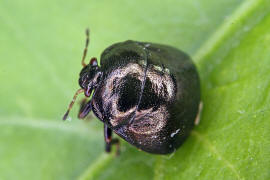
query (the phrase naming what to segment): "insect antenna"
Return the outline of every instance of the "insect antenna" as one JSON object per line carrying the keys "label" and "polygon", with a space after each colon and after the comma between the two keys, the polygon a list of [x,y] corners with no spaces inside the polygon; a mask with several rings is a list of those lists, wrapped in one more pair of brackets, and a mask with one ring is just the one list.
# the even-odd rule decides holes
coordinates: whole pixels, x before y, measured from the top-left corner
{"label": "insect antenna", "polygon": [[68,109],[64,115],[63,118],[63,120],[66,120],[71,109],[74,103],[75,102],[78,95],[79,94],[85,91],[83,90],[85,89],[80,89],[76,91],[75,95],[74,95],[72,100],[69,105]]}
{"label": "insect antenna", "polygon": [[87,52],[89,41],[89,30],[87,27],[85,34],[86,32],[86,41],[84,50],[82,59],[81,63],[84,68],[86,65],[84,61],[87,54]]}

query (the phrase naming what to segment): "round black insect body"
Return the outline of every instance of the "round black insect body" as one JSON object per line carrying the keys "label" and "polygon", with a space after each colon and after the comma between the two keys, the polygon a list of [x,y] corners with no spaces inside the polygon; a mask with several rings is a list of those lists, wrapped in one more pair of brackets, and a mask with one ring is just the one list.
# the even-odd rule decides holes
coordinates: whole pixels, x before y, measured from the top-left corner
{"label": "round black insect body", "polygon": [[67,115],[73,104],[78,93],[84,92],[85,96],[89,98],[92,93],[92,98],[85,102],[81,108],[78,117],[83,119],[91,110],[104,124],[104,131],[106,146],[106,151],[109,152],[112,144],[119,143],[117,139],[112,139],[112,132],[114,132],[131,144],[144,151],[157,154],[165,154],[172,153],[185,141],[194,125],[194,122],[197,115],[200,101],[200,90],[199,77],[195,67],[188,55],[177,49],[169,46],[151,43],[132,41],[131,40],[115,44],[105,49],[101,56],[100,65],[99,67],[96,58],[92,58],[89,64],[84,64],[84,59],[87,50],[88,38],[82,63],[84,67],[81,71],[79,81],[81,88],[76,93],[64,118],[65,120]]}

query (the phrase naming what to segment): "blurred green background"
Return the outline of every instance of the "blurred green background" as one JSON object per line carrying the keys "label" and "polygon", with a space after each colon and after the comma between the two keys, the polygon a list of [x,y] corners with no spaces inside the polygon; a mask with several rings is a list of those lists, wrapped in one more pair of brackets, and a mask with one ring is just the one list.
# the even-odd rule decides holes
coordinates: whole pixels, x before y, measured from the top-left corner
{"label": "blurred green background", "polygon": [[[17,0],[13,1],[1,0],[0,5],[0,144],[0,179],[64,179],[182,179],[270,179],[270,98],[269,94],[270,86],[270,0],[169,0],[165,1],[155,0],[138,0],[134,1],[122,0],[111,1],[101,0],[56,1],[50,0]],[[103,124],[92,115],[89,121],[77,120],[78,104],[71,112],[72,121],[63,122],[61,118],[78,86],[77,82],[81,66],[80,62],[85,41],[85,27],[91,28],[91,40],[87,58],[100,55],[105,48],[114,43],[128,39],[153,42],[172,45],[190,54],[198,68],[201,78],[204,107],[200,124],[192,131],[191,135],[182,147],[172,155],[166,156],[153,155],[142,152],[122,141],[120,157],[104,154]]]}

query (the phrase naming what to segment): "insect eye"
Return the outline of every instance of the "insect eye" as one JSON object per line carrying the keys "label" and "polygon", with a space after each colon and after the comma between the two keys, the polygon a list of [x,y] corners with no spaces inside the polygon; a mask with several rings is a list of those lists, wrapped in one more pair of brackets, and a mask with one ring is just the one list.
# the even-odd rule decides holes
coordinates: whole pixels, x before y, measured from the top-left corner
{"label": "insect eye", "polygon": [[90,61],[90,65],[93,66],[97,66],[98,64],[97,59],[96,58],[92,58]]}

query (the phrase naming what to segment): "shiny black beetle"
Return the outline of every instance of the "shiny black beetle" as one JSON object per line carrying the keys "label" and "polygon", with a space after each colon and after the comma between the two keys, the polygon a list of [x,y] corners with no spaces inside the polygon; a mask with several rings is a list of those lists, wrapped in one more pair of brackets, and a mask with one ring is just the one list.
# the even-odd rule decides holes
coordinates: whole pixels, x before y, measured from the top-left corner
{"label": "shiny black beetle", "polygon": [[87,29],[86,33],[87,37],[86,44],[82,61],[83,68],[80,73],[79,84],[82,87],[76,93],[63,119],[66,119],[71,108],[78,94],[83,92],[87,98],[93,93],[92,97],[88,102],[84,102],[81,108],[78,117],[82,118],[86,117],[91,110],[104,124],[104,132],[106,147],[106,151],[109,152],[112,144],[119,144],[118,139],[112,139],[112,131],[117,134],[131,144],[144,151],[157,154],[166,154],[171,153],[181,145],[188,136],[193,127],[198,110],[200,99],[200,90],[199,77],[195,67],[188,55],[177,49],[169,46],[151,43],[132,41],[131,40],[114,44],[106,49],[101,56],[100,65],[99,67],[96,58],[92,58],[89,64],[84,64],[89,38],[89,33]]}

